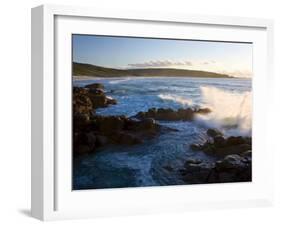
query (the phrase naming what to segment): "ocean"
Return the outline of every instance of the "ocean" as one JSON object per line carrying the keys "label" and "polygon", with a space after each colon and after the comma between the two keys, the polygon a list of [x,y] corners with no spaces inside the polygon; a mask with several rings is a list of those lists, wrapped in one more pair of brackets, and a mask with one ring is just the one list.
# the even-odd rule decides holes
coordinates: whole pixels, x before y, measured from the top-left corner
{"label": "ocean", "polygon": [[185,78],[171,77],[135,78],[130,77],[126,78],[106,78],[74,79],[73,86],[84,86],[91,83],[102,83],[105,87],[106,95],[116,99],[118,104],[96,110],[97,114],[106,115],[125,115],[129,117],[136,115],[139,111],[146,111],[151,108],[170,108],[175,109],[191,107],[209,107],[213,112],[204,116],[199,116],[192,122],[182,121],[173,122],[163,121],[157,123],[179,130],[161,134],[155,138],[134,146],[114,145],[105,147],[93,154],[76,158],[73,163],[73,189],[89,189],[135,187],[170,185],[176,185],[187,184],[181,180],[179,172],[187,158],[199,158],[208,161],[216,161],[215,157],[207,156],[203,152],[190,150],[190,144],[203,142],[207,139],[206,130],[210,128],[216,128],[220,130],[227,136],[236,135],[251,136],[252,118],[252,94],[251,79],[225,78]]}

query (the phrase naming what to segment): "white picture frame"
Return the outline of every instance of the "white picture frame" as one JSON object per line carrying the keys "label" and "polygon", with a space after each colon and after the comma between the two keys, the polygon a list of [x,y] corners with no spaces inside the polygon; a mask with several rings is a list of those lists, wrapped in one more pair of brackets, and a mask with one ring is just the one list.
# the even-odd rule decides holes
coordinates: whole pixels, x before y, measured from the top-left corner
{"label": "white picture frame", "polygon": [[[262,104],[269,95],[272,82],[273,54],[273,24],[272,20],[234,17],[207,16],[144,12],[106,10],[66,6],[44,5],[32,9],[32,187],[32,193],[31,212],[33,217],[43,220],[49,220],[103,216],[138,214],[171,211],[181,211],[211,208],[246,207],[271,205],[273,201],[273,178],[268,176],[273,171],[272,160],[273,150],[269,149],[266,137],[267,133],[266,128],[267,108]],[[71,151],[71,145],[67,137],[65,139],[59,135],[62,122],[65,134],[69,134],[71,127],[67,123],[68,118],[62,119],[59,104],[67,102],[64,109],[69,112],[70,103],[68,102],[70,86],[62,86],[62,83],[70,84],[67,76],[71,76],[70,57],[69,35],[76,32],[87,33],[89,23],[99,28],[101,33],[118,35],[114,29],[115,23],[120,23],[119,34],[127,34],[126,29],[135,24],[149,28],[147,32],[154,30],[151,36],[168,37],[174,37],[182,35],[175,29],[174,34],[165,32],[164,29],[149,29],[158,26],[166,27],[187,26],[195,27],[190,39],[199,39],[204,36],[204,32],[210,32],[207,28],[217,29],[217,33],[211,32],[208,39],[224,39],[228,41],[246,41],[250,39],[257,43],[254,55],[254,73],[255,78],[253,82],[254,95],[253,148],[256,152],[253,157],[253,182],[241,184],[237,183],[225,184],[174,186],[146,188],[105,189],[107,190],[77,191],[73,192],[69,187],[71,160],[67,153]],[[143,35],[143,29],[130,29],[131,35]],[[105,19],[108,23],[102,31],[100,25]],[[237,29],[240,33],[231,37],[232,29]],[[62,55],[60,48],[65,50]],[[258,52],[260,57],[255,57]],[[62,159],[66,162],[62,164]],[[207,195],[212,193],[212,197]],[[107,29],[111,27],[112,31]]]}

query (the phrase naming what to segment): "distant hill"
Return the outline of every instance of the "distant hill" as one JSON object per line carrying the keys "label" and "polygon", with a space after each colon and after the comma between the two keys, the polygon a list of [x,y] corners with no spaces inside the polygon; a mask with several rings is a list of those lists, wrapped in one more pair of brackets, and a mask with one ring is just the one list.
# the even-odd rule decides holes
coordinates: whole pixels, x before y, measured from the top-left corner
{"label": "distant hill", "polygon": [[128,76],[143,77],[163,77],[167,76],[180,77],[194,77],[217,78],[233,78],[228,75],[211,72],[195,70],[176,69],[164,68],[158,68],[136,69],[123,69],[125,70],[119,69],[107,68],[89,64],[79,63],[73,62],[73,76],[82,76],[105,77],[124,77]]}

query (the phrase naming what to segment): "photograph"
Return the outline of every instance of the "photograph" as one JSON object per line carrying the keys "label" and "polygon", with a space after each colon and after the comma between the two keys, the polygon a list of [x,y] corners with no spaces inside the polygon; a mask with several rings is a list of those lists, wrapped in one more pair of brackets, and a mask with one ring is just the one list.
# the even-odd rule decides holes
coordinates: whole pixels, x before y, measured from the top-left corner
{"label": "photograph", "polygon": [[72,114],[72,190],[93,189],[105,189],[160,186],[252,182],[252,90],[253,68],[253,42],[233,42],[221,40],[207,40],[143,37],[115,36],[88,34],[72,34],[72,75]]}

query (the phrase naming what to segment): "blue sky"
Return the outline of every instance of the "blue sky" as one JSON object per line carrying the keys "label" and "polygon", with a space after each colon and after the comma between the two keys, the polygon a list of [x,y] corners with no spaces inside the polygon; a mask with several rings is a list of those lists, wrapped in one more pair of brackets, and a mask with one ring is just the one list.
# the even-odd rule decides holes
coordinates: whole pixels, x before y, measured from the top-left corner
{"label": "blue sky", "polygon": [[139,38],[115,37],[106,36],[84,35],[73,35],[73,61],[77,62],[86,63],[107,67],[116,68],[173,68],[190,69],[210,71],[222,73],[227,73],[234,76],[241,77],[251,77],[252,71],[252,44],[246,43],[209,42],[207,41],[176,40]]}

